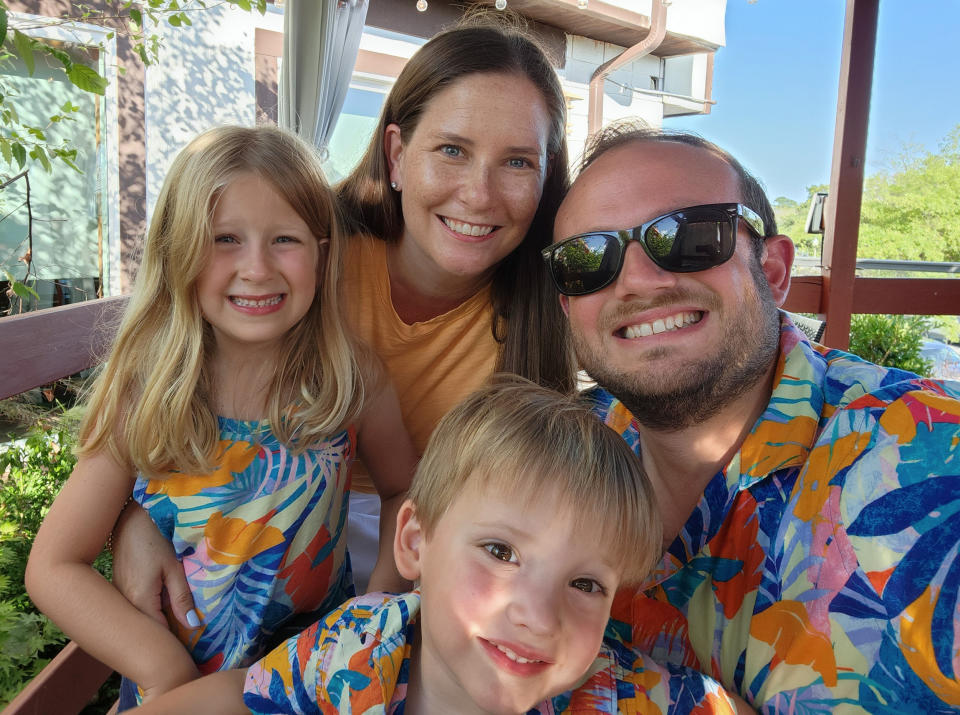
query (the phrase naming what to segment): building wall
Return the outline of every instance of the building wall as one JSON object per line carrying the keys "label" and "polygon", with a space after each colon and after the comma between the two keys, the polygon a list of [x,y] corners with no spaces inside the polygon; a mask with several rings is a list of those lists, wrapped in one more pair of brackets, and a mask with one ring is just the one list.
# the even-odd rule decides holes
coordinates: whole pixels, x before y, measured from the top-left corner
{"label": "building wall", "polygon": [[166,171],[178,151],[198,133],[210,127],[227,124],[254,125],[256,121],[256,28],[263,20],[260,16],[225,5],[211,5],[209,10],[192,14],[193,26],[175,28],[168,25],[158,28],[164,42],[160,62],[146,68],[145,95],[145,114],[147,157],[147,215],[151,215]]}

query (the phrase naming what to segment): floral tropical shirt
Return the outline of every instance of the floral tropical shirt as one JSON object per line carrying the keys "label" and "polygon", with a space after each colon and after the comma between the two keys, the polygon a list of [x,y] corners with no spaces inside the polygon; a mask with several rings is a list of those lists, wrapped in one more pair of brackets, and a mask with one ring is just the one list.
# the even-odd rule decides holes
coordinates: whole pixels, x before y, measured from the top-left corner
{"label": "floral tropical shirt", "polygon": [[[901,371],[874,366],[850,354],[813,345],[783,316],[778,364],[770,403],[727,467],[713,478],[681,532],[647,582],[634,593],[618,593],[607,637],[652,655],[658,662],[690,667],[710,675],[766,713],[947,713],[960,708],[960,557],[960,383],[934,381]],[[639,452],[638,427],[624,407],[607,392],[594,390],[597,412]]]}
{"label": "floral tropical shirt", "polygon": [[[350,601],[299,635],[290,639],[248,669],[245,682],[244,703],[254,713],[369,715],[403,715],[420,597],[416,591],[400,595],[368,594]],[[671,713],[686,712],[734,714],[734,708],[714,680],[682,667],[658,665],[649,659],[627,652],[619,643],[603,648],[579,687],[542,703],[527,715],[554,715],[562,713]]]}
{"label": "floral tropical shirt", "polygon": [[344,538],[351,464],[355,451],[355,435],[352,427],[293,455],[263,423],[220,418],[217,470],[201,476],[173,474],[164,479],[137,480],[133,494],[174,547],[184,569],[201,622],[199,629],[174,628],[203,673],[249,665],[264,653],[266,640],[294,615],[316,612],[318,617],[354,594]]}

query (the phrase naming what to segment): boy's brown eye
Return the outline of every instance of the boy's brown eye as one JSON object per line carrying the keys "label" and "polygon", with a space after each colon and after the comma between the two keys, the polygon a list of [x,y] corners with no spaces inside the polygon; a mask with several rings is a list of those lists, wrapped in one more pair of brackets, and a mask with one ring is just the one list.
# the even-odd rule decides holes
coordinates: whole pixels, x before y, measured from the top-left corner
{"label": "boy's brown eye", "polygon": [[491,555],[500,560],[508,562],[515,562],[516,558],[512,548],[504,544],[495,542],[484,545],[484,547]]}
{"label": "boy's brown eye", "polygon": [[592,579],[586,578],[578,578],[571,581],[571,586],[586,593],[604,592],[603,587],[597,582]]}

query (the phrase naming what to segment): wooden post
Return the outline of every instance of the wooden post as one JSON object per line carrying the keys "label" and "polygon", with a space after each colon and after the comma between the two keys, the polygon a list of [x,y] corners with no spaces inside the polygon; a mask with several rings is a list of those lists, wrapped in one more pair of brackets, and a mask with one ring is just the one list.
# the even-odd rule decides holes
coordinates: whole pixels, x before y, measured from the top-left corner
{"label": "wooden post", "polygon": [[829,195],[826,207],[825,228],[822,259],[823,275],[820,312],[826,316],[826,330],[823,340],[828,346],[844,349],[849,345],[850,316],[852,312],[859,226],[876,36],[879,0],[847,0],[837,113]]}

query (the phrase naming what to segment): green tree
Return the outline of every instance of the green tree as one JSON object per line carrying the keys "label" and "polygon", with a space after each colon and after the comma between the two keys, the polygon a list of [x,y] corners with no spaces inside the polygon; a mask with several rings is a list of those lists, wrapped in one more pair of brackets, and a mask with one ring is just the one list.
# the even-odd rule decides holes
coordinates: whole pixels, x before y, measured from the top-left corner
{"label": "green tree", "polygon": [[912,147],[905,147],[892,169],[872,175],[865,182],[862,208],[858,256],[867,258],[932,261],[960,261],[960,172],[960,124],[944,138],[935,154]]}
{"label": "green tree", "polygon": [[[929,261],[960,261],[960,165],[960,124],[941,141],[936,153],[914,145],[905,145],[887,169],[868,176],[864,183],[858,245],[858,258]],[[820,255],[820,236],[805,233],[805,223],[813,195],[818,191],[828,191],[827,185],[808,186],[807,196],[801,204],[783,196],[773,202],[780,232],[792,237],[801,255]]]}

